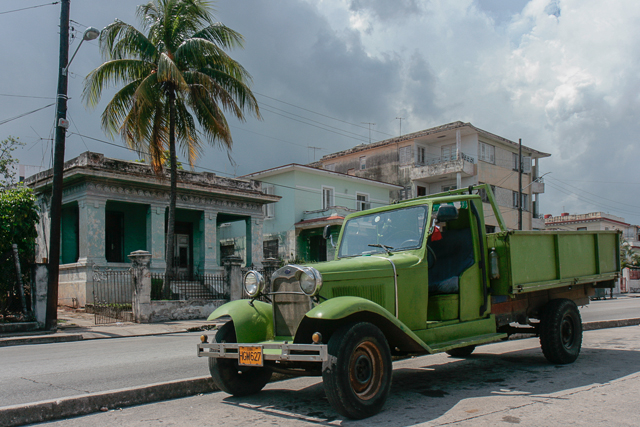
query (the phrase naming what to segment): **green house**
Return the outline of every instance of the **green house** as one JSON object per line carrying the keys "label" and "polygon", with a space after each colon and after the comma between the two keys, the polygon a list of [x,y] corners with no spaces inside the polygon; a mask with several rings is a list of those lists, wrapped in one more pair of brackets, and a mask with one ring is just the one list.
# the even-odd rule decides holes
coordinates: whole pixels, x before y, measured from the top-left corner
{"label": "green house", "polygon": [[[390,191],[397,191],[403,187],[369,179],[298,164],[290,164],[242,176],[244,178],[261,181],[264,193],[282,197],[277,203],[264,205],[263,244],[263,258],[276,258],[291,262],[304,260],[311,262],[332,259],[334,255],[332,246],[321,236],[325,225],[341,225],[347,213],[390,204]],[[232,223],[223,224],[218,232],[223,250],[229,254],[241,255],[244,251],[247,243],[240,225]],[[336,234],[340,227],[335,227]]]}
{"label": "green house", "polygon": [[[136,250],[147,250],[152,254],[151,271],[161,273],[166,268],[165,243],[170,181],[168,175],[158,178],[147,164],[106,158],[102,154],[87,152],[65,163],[61,223],[61,246],[59,288],[59,304],[81,307],[92,300],[92,266],[121,270],[130,268],[130,261],[127,255]],[[219,236],[221,224],[240,223],[247,250],[240,255],[249,264],[260,265],[263,253],[262,230],[264,220],[263,207],[265,203],[276,202],[280,197],[264,193],[259,182],[254,180],[224,178],[211,173],[199,173],[180,170],[178,174],[178,190],[176,216],[175,267],[183,274],[220,272],[223,254],[220,249]],[[37,243],[37,262],[48,262],[49,220],[52,169],[27,178],[25,183],[36,191],[41,209],[41,220],[39,225]]]}

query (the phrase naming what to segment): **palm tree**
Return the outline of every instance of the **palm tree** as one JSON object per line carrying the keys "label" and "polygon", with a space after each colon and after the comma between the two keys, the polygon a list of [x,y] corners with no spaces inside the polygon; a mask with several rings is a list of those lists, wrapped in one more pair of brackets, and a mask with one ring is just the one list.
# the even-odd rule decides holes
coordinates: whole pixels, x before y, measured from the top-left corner
{"label": "palm tree", "polygon": [[137,8],[138,15],[146,35],[131,25],[117,20],[103,30],[100,37],[100,47],[106,61],[87,76],[82,97],[88,106],[96,107],[105,87],[123,85],[109,102],[102,114],[102,128],[112,137],[119,133],[126,144],[151,160],[154,171],[161,176],[164,162],[163,154],[168,147],[170,158],[170,198],[165,258],[166,266],[163,293],[168,298],[170,279],[173,275],[175,215],[177,186],[177,172],[176,141],[191,167],[202,152],[205,140],[210,145],[231,149],[232,139],[224,112],[229,112],[240,120],[245,120],[245,111],[260,117],[257,102],[248,85],[252,79],[249,73],[223,50],[242,46],[243,39],[240,34],[212,19],[213,8],[210,2],[205,0],[153,0]]}

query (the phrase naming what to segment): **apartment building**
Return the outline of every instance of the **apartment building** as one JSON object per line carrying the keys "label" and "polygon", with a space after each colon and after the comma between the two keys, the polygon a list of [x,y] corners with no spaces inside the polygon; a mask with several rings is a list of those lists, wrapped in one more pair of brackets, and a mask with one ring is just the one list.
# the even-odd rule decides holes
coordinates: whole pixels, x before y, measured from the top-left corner
{"label": "apartment building", "polygon": [[626,222],[624,218],[607,213],[601,212],[594,212],[585,214],[576,214],[562,213],[558,216],[554,216],[549,214],[544,215],[545,227],[548,230],[575,230],[579,231],[604,230],[617,230],[622,232],[623,238],[632,245],[640,247],[640,227]]}
{"label": "apartment building", "polygon": [[[519,145],[515,142],[475,127],[471,124],[459,121],[370,144],[362,144],[347,150],[327,155],[312,165],[329,170],[399,185],[403,187],[392,196],[397,199],[405,199],[432,194],[482,183],[490,184],[508,228],[518,229],[518,191]],[[540,176],[539,159],[551,155],[523,145],[522,150],[522,202],[523,211],[522,230],[544,229],[544,222],[538,212],[540,194],[544,193],[544,184]],[[488,203],[484,203],[485,220],[489,233],[496,229],[497,221]]]}

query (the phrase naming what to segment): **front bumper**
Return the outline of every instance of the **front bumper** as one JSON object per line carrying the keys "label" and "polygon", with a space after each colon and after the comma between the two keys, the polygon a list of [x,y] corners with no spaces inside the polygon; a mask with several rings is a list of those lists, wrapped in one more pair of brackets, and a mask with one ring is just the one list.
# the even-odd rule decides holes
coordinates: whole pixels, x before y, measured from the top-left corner
{"label": "front bumper", "polygon": [[276,343],[247,344],[229,343],[201,343],[197,345],[197,353],[198,357],[204,357],[238,359],[239,355],[238,347],[242,346],[261,347],[264,360],[273,361],[314,362],[323,362],[328,360],[327,344],[298,344]]}

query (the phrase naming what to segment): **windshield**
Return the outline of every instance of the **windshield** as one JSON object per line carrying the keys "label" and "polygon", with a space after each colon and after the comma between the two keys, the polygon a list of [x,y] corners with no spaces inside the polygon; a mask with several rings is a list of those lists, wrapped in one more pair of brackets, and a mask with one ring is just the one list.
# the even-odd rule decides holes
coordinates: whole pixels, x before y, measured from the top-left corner
{"label": "windshield", "polygon": [[420,248],[422,241],[429,207],[424,205],[359,216],[348,220],[345,225],[339,249],[338,258],[377,253],[384,253],[392,250],[396,251]]}

